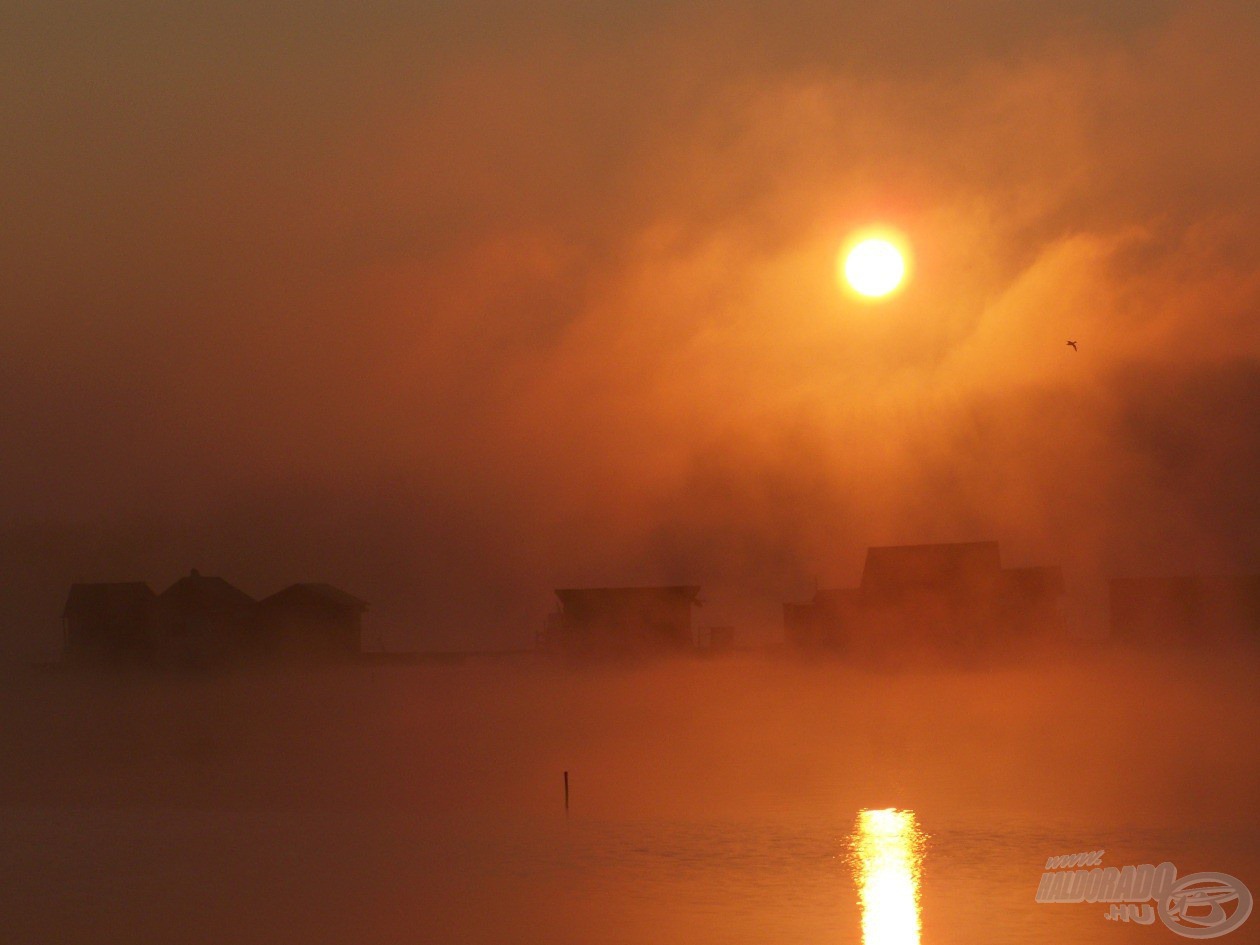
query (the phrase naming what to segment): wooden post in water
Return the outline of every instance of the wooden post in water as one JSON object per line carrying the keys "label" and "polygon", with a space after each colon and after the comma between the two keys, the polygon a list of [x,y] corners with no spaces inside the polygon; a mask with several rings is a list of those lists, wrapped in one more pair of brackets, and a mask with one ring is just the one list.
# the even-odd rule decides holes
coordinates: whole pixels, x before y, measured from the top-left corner
{"label": "wooden post in water", "polygon": [[569,809],[569,773],[566,769],[563,774],[564,786],[564,807],[567,816]]}

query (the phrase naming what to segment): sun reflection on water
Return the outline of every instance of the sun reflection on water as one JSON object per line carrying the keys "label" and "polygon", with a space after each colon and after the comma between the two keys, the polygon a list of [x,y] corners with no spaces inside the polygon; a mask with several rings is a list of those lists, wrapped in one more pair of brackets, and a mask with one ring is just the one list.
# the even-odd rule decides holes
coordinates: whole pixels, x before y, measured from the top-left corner
{"label": "sun reflection on water", "polygon": [[864,945],[920,945],[920,883],[926,836],[919,828],[913,810],[860,810],[850,843],[861,908]]}

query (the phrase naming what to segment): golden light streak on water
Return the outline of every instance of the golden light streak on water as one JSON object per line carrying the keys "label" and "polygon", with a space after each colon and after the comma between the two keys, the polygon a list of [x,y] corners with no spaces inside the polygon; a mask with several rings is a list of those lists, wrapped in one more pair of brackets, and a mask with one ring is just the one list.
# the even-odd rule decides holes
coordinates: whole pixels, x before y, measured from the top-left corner
{"label": "golden light streak on water", "polygon": [[864,945],[919,945],[921,928],[920,911],[920,884],[926,836],[919,828],[913,810],[861,810],[851,837],[852,861],[859,892]]}

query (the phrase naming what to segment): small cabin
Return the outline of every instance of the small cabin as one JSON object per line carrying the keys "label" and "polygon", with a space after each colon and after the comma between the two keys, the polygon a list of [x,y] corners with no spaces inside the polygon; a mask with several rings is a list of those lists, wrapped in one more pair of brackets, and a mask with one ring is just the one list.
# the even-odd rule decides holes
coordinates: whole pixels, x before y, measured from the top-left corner
{"label": "small cabin", "polygon": [[145,582],[73,584],[62,612],[64,658],[77,663],[149,663],[198,668],[217,668],[240,662],[313,656],[337,658],[356,656],[360,652],[361,622],[367,603],[326,583],[294,584],[260,601],[219,577],[204,575],[195,569],[156,595]]}
{"label": "small cabin", "polygon": [[258,602],[262,630],[268,646],[281,655],[345,658],[357,656],[361,649],[362,617],[368,606],[365,601],[325,583],[301,583],[292,585]]}
{"label": "small cabin", "polygon": [[832,648],[860,656],[965,655],[1009,649],[1052,637],[1062,631],[1061,603],[1064,587],[1062,572],[1058,567],[1003,568],[997,542],[958,543],[878,547],[869,548],[860,584],[855,588],[818,590],[811,601],[784,604],[786,638],[796,646]]}
{"label": "small cabin", "polygon": [[194,665],[222,663],[252,653],[258,647],[257,602],[249,595],[220,577],[203,575],[194,568],[189,574],[177,580],[158,596],[158,647],[163,657],[181,664]]}
{"label": "small cabin", "polygon": [[693,611],[697,605],[700,588],[696,586],[662,586],[556,589],[559,609],[550,622],[548,640],[549,645],[571,652],[602,653],[637,653],[689,651],[694,648]]}

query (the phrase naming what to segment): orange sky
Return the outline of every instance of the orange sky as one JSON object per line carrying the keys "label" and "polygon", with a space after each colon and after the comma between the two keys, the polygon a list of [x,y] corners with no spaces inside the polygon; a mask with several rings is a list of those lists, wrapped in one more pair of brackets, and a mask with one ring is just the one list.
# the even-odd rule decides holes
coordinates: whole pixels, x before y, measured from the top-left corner
{"label": "orange sky", "polygon": [[[425,647],[527,643],[555,585],[689,581],[774,604],[823,583],[853,583],[867,544],[998,538],[1009,564],[1062,563],[1075,594],[1088,599],[1108,573],[1260,569],[1260,261],[1259,14],[1251,2],[846,3],[599,5],[402,4],[373,0],[341,8],[270,0],[169,10],[154,4],[21,3],[0,33],[1,227],[0,556],[5,652],[28,653],[56,637],[56,613],[69,580],[171,579],[193,565],[261,593],[293,580],[325,578],[371,600],[382,631]],[[913,282],[888,304],[861,307],[835,290],[835,250],[853,230],[876,221],[901,228],[916,250]]]}

